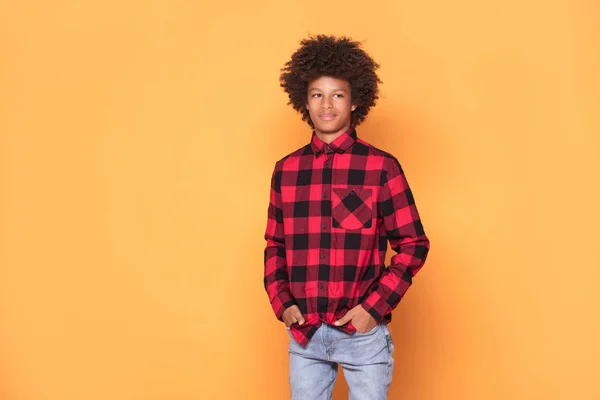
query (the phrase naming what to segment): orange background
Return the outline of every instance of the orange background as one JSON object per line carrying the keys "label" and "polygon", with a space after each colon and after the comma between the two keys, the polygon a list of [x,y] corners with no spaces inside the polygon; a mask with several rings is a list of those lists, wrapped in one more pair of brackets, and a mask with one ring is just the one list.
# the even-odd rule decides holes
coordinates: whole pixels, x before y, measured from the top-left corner
{"label": "orange background", "polygon": [[[402,161],[433,246],[427,263],[395,313],[392,328],[397,363],[390,399],[600,399],[599,239],[600,105],[600,7],[596,1],[379,1],[375,2],[259,1],[9,1],[0,4],[0,400],[103,400],[288,399],[287,333],[273,315],[262,287],[262,262],[270,175],[276,160],[308,142],[311,132],[289,105],[278,83],[279,69],[308,33],[346,34],[361,42],[381,66],[381,100],[358,131],[363,139],[396,155]],[[347,398],[341,377],[333,398]]]}

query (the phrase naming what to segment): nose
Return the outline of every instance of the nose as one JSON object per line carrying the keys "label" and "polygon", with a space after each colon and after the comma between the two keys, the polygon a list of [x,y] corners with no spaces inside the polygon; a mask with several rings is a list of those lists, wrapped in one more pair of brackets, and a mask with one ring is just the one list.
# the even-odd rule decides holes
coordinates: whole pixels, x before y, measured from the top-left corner
{"label": "nose", "polygon": [[332,107],[331,102],[328,100],[330,99],[324,98],[322,105],[322,106],[324,109],[328,109]]}

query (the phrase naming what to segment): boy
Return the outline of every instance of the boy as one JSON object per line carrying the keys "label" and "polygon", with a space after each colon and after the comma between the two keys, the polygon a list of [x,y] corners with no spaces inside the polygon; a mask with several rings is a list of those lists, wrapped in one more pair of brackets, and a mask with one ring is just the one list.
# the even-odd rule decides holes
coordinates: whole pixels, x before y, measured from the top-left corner
{"label": "boy", "polygon": [[[330,399],[340,364],[343,369],[352,400],[387,399],[394,363],[394,347],[387,325],[391,320],[391,311],[396,307],[425,261],[430,246],[402,168],[396,158],[357,137],[356,127],[363,121],[378,98],[378,84],[382,83],[374,71],[380,66],[350,38],[319,35],[304,40],[281,71],[281,85],[289,96],[289,103],[313,129],[310,143],[278,161],[272,174],[264,257],[264,285],[276,317],[286,325],[289,334],[290,384],[292,400]],[[384,266],[388,240],[395,253],[388,268]]]}

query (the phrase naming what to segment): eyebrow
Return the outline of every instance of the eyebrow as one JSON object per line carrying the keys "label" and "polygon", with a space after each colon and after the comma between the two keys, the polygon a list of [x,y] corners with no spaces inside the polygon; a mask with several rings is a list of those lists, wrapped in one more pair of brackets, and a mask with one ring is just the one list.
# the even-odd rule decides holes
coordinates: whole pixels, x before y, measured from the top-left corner
{"label": "eyebrow", "polygon": [[[321,89],[317,87],[312,87],[314,88],[310,88],[309,91],[321,91]],[[346,92],[346,89],[341,88],[337,88],[332,90],[333,91],[341,91]]]}

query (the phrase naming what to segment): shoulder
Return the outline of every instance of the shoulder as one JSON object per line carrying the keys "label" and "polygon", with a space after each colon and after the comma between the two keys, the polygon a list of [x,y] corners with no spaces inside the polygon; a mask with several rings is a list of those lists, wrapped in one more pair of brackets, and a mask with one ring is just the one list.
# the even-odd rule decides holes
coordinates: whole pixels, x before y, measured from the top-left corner
{"label": "shoulder", "polygon": [[383,173],[393,172],[394,174],[402,173],[402,167],[397,157],[391,153],[381,149],[359,138],[354,145],[353,153],[362,154],[366,155],[375,160],[380,167]]}
{"label": "shoulder", "polygon": [[274,169],[276,173],[290,168],[288,167],[293,164],[297,164],[300,157],[310,154],[312,154],[312,149],[309,143],[296,150],[284,156],[276,161]]}

